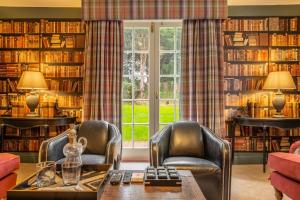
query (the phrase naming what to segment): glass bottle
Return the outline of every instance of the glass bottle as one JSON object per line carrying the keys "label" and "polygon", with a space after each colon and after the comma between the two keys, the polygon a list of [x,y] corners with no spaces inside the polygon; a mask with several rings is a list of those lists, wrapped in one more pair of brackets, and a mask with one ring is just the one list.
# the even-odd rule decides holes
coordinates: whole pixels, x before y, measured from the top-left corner
{"label": "glass bottle", "polygon": [[82,137],[77,140],[76,130],[75,129],[71,129],[68,134],[68,137],[69,143],[64,146],[63,150],[64,156],[65,154],[65,159],[62,165],[62,172],[63,184],[66,185],[76,185],[79,183],[82,163],[81,156],[81,155],[86,147],[87,143],[87,142],[86,138]]}

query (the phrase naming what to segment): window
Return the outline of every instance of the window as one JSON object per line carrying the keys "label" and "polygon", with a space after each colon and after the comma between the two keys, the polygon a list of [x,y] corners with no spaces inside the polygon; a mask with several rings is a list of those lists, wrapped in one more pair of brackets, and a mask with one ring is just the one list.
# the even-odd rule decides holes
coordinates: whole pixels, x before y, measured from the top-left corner
{"label": "window", "polygon": [[159,128],[164,126],[169,123],[179,120],[179,96],[180,66],[181,22],[175,22],[164,23],[158,22],[153,23],[149,22],[126,22],[124,32],[123,92],[122,113],[122,123],[123,147],[128,148],[148,148],[149,137],[155,133]]}

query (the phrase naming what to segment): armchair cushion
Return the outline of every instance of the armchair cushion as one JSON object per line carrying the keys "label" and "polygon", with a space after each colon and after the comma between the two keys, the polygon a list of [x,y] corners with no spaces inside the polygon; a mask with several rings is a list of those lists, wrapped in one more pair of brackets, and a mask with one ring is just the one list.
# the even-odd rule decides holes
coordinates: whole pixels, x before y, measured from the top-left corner
{"label": "armchair cushion", "polygon": [[169,149],[169,156],[185,156],[196,157],[200,158],[204,156],[203,136],[202,135],[201,128],[199,124],[194,122],[176,122],[178,123],[174,123],[171,131]]}
{"label": "armchair cushion", "polygon": [[90,120],[82,123],[79,129],[78,135],[78,139],[80,137],[84,137],[88,140],[87,146],[84,152],[84,154],[92,154],[105,155],[106,151],[106,145],[108,141],[108,123],[103,121]]}
{"label": "armchair cushion", "polygon": [[[99,155],[88,154],[84,154],[81,156],[82,160],[82,164],[85,165],[94,165],[105,164],[105,156]],[[61,159],[55,162],[58,164],[62,164],[64,162],[65,158]]]}
{"label": "armchair cushion", "polygon": [[0,179],[6,176],[16,170],[20,167],[20,157],[16,155],[8,153],[0,153]]}
{"label": "armchair cushion", "polygon": [[294,200],[300,200],[300,186],[299,182],[296,182],[291,179],[288,178],[275,171],[273,171],[270,176],[270,178],[269,178],[273,187],[285,194],[289,197]]}
{"label": "armchair cushion", "polygon": [[279,152],[275,152],[277,153],[273,153],[269,154],[268,163],[269,167],[274,170],[279,172],[279,173],[297,181],[300,181],[300,156],[296,154],[287,153]]}
{"label": "armchair cushion", "polygon": [[219,174],[221,173],[221,169],[217,165],[210,161],[204,159],[193,157],[169,157],[164,160],[163,165],[168,166],[175,166],[179,169],[188,170],[190,170],[199,174]]}

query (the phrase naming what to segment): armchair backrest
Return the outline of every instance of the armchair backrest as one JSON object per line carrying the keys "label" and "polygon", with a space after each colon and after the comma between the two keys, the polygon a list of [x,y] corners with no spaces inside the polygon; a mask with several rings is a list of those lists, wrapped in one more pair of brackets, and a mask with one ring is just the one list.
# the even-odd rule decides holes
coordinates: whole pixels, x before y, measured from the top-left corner
{"label": "armchair backrest", "polygon": [[169,149],[169,156],[183,156],[196,157],[203,158],[204,156],[204,145],[202,131],[200,125],[196,122],[185,121],[183,122],[177,122],[172,125],[172,128],[170,136]]}
{"label": "armchair backrest", "polygon": [[86,154],[90,154],[105,155],[106,153],[106,147],[108,142],[110,138],[109,131],[108,132],[109,128],[108,129],[109,124],[108,122],[95,120],[88,120],[90,121],[85,121],[80,125],[78,133],[78,138],[81,137],[85,137],[87,140],[87,146],[84,152]]}

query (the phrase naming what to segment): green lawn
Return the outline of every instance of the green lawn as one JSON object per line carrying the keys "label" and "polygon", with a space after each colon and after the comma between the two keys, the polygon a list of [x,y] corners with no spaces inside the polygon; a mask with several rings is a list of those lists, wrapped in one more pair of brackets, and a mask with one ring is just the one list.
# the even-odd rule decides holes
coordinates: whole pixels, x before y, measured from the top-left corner
{"label": "green lawn", "polygon": [[[176,119],[174,119],[174,104],[166,103],[164,103],[164,104],[160,106],[160,123],[170,123],[179,119],[179,108],[180,107],[176,106]],[[135,104],[134,107],[134,123],[148,123],[149,119],[149,108],[148,104]],[[148,137],[149,127],[146,125],[135,125],[134,128],[134,140],[137,141],[148,141]],[[122,110],[122,122],[125,123],[132,123],[132,108],[131,104],[123,103]],[[123,139],[125,141],[131,141],[132,139],[132,132],[133,126],[131,125],[122,125],[122,129]],[[164,126],[163,124],[160,128]]]}

